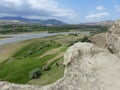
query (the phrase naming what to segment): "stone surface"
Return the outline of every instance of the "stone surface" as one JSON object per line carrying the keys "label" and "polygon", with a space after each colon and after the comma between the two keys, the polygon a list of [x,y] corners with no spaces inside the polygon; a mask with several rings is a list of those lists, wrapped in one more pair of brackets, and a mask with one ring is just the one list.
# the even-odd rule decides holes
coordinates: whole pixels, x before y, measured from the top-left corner
{"label": "stone surface", "polygon": [[106,41],[108,48],[111,52],[115,54],[120,58],[120,20],[116,21],[116,22],[109,30],[106,34]]}
{"label": "stone surface", "polygon": [[99,33],[101,34],[97,34],[89,38],[90,42],[91,40],[93,44],[101,48],[106,48],[106,36],[105,38],[106,34],[107,33]]}

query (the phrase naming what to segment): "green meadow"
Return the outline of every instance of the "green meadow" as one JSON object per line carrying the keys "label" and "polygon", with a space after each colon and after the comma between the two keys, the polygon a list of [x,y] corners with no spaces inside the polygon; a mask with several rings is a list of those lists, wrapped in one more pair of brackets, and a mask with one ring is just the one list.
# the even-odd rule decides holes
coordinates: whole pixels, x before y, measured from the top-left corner
{"label": "green meadow", "polygon": [[[84,35],[76,35],[72,34],[74,35],[61,35],[48,37],[44,38],[40,38],[26,41],[18,43],[16,43],[12,45],[11,44],[6,46],[5,50],[7,50],[10,52],[9,55],[6,59],[0,61],[0,80],[2,81],[6,81],[14,83],[23,84],[28,84],[41,85],[45,85],[50,84],[63,77],[64,73],[64,67],[63,63],[64,59],[63,57],[65,52],[70,45],[84,37]],[[30,72],[38,67],[40,69],[40,73],[39,77],[32,79],[29,78]],[[12,50],[10,49],[13,48],[20,45],[22,45],[19,47],[15,49],[17,50],[13,50],[14,53],[12,53],[8,50]],[[49,69],[43,70],[43,69],[46,65]],[[3,57],[6,56],[7,53],[3,55]],[[4,45],[3,47],[5,47]],[[2,49],[2,46],[1,47]]]}

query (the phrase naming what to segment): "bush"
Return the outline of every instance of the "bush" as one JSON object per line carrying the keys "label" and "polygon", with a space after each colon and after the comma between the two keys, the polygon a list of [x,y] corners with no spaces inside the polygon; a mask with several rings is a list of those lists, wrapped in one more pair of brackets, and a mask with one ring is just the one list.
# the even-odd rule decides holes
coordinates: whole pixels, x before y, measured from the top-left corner
{"label": "bush", "polygon": [[78,36],[78,34],[76,33],[71,33],[68,35]]}
{"label": "bush", "polygon": [[29,79],[35,79],[39,77],[40,77],[41,73],[41,70],[38,68],[37,68],[33,70],[29,73]]}
{"label": "bush", "polygon": [[50,69],[49,65],[45,65],[42,67],[42,71],[48,71]]}
{"label": "bush", "polygon": [[84,36],[81,40],[80,38],[80,42],[87,42],[91,43],[91,42],[88,38],[90,37]]}

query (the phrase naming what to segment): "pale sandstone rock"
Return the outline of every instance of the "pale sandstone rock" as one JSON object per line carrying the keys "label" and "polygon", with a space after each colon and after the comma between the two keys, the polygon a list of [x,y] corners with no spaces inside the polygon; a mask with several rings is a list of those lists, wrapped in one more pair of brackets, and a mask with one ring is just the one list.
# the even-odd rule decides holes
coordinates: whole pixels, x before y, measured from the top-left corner
{"label": "pale sandstone rock", "polygon": [[108,46],[108,48],[111,52],[115,54],[120,58],[120,20],[116,21],[116,22],[109,30],[106,34],[106,42]]}
{"label": "pale sandstone rock", "polygon": [[95,45],[101,48],[106,48],[106,33],[99,33],[101,34],[97,34],[89,38],[90,41]]}

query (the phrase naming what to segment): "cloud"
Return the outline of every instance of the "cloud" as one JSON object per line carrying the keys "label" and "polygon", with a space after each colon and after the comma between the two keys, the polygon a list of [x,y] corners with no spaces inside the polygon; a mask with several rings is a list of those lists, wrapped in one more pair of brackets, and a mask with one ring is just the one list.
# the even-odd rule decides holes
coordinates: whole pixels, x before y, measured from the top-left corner
{"label": "cloud", "polygon": [[100,6],[96,7],[96,9],[100,11],[105,9],[104,6]]}
{"label": "cloud", "polygon": [[120,12],[120,5],[116,5],[114,6],[115,8],[115,12]]}
{"label": "cloud", "polygon": [[58,3],[54,0],[1,0],[0,3],[0,16],[5,15],[21,16],[28,17],[38,18],[42,19],[40,18],[44,19],[55,18],[63,19],[64,17],[64,19],[68,18],[71,19],[69,18],[74,18],[76,17],[76,13],[72,10],[64,8],[61,8]]}
{"label": "cloud", "polygon": [[106,12],[101,12],[103,13],[94,13],[96,14],[91,13],[87,16],[86,17],[87,20],[96,20],[110,15],[110,14]]}

